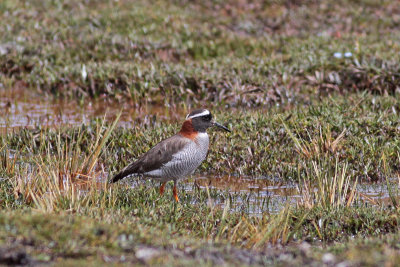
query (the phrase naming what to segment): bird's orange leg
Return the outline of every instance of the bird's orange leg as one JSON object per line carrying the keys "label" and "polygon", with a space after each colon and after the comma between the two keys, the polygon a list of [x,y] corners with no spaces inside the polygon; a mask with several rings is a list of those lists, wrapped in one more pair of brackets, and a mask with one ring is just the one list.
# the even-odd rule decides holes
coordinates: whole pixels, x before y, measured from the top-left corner
{"label": "bird's orange leg", "polygon": [[164,195],[163,194],[165,190],[165,188],[166,182],[163,182],[160,187],[160,192],[159,190],[160,194],[160,195]]}
{"label": "bird's orange leg", "polygon": [[176,181],[174,181],[173,193],[174,199],[175,197],[176,202],[180,202],[179,198],[178,198],[176,186]]}

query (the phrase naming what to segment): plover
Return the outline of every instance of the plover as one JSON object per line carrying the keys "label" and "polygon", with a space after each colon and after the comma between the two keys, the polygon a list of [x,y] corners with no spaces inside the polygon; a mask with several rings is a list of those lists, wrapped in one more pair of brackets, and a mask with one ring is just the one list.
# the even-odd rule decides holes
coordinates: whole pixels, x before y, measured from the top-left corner
{"label": "plover", "polygon": [[199,109],[193,111],[187,115],[180,131],[171,137],[164,140],[157,144],[138,159],[127,166],[120,172],[113,177],[110,181],[112,183],[116,182],[126,177],[134,175],[155,179],[161,182],[160,192],[161,196],[164,192],[165,185],[169,181],[174,181],[173,194],[176,201],[179,202],[176,186],[178,180],[186,177],[192,174],[205,159],[207,155],[209,146],[209,137],[206,131],[209,128],[215,126],[230,132],[228,128],[216,122],[212,119],[212,115],[208,109]]}

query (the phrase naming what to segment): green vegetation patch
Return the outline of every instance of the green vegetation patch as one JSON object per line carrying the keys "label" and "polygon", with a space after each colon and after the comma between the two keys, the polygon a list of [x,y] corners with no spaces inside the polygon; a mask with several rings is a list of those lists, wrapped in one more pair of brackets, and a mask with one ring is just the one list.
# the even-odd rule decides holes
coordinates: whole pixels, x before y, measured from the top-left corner
{"label": "green vegetation patch", "polygon": [[[74,99],[103,98],[109,101],[127,102],[140,108],[150,103],[185,109],[200,106],[208,107],[220,122],[228,125],[232,133],[211,132],[210,153],[197,172],[209,175],[230,175],[233,179],[245,175],[278,181],[296,183],[299,201],[281,204],[280,210],[271,212],[268,200],[251,203],[252,193],[239,193],[196,187],[184,193],[184,184],[179,185],[181,204],[173,202],[170,194],[158,195],[158,183],[131,180],[125,183],[109,185],[106,179],[159,142],[177,132],[181,123],[155,117],[151,119],[133,118],[129,128],[123,128],[96,120],[81,126],[63,126],[57,129],[40,126],[30,129],[8,129],[0,138],[0,264],[28,264],[99,265],[103,264],[184,265],[336,265],[399,265],[399,207],[398,190],[400,113],[399,98],[399,5],[391,1],[241,1],[6,1],[0,2],[0,89],[11,90],[18,88]],[[387,185],[387,205],[366,201],[358,185],[365,182],[377,182]],[[251,210],[261,210],[255,217]]]}
{"label": "green vegetation patch", "polygon": [[399,80],[398,56],[399,48],[396,32],[398,6],[390,1],[381,1],[379,5],[369,1],[308,1],[266,1],[262,3],[235,1],[222,2],[206,1],[187,2],[165,1],[99,1],[82,3],[78,1],[4,1],[0,7],[0,70],[2,82],[6,88],[18,85],[59,96],[108,97],[139,103],[144,100],[159,104],[172,103],[212,103],[237,106],[258,106],[275,103],[288,104],[295,102],[306,103],[316,94],[368,91],[377,94],[395,94]]}
{"label": "green vegetation patch", "polygon": [[[398,97],[378,97],[367,94],[354,94],[343,97],[332,97],[310,105],[287,110],[284,108],[274,107],[267,110],[249,111],[234,110],[234,115],[215,111],[217,120],[226,124],[234,131],[230,133],[216,132],[210,129],[211,141],[210,151],[206,161],[200,168],[200,172],[211,175],[248,175],[273,177],[288,181],[300,181],[310,167],[313,160],[322,168],[327,164],[334,167],[333,162],[338,161],[341,167],[348,163],[348,176],[352,181],[356,178],[363,181],[384,181],[397,173],[399,161],[399,142],[398,138],[400,123]],[[181,124],[155,119],[144,121],[136,117],[132,128],[118,128],[112,132],[99,159],[104,165],[108,173],[114,173],[145,152],[157,143],[179,131]],[[73,128],[23,130],[1,136],[2,152],[5,157],[9,152],[30,162],[37,156],[48,151],[52,153],[57,151],[57,144],[65,149],[72,143],[76,154],[90,152],[90,145],[100,129],[94,124]],[[4,157],[2,167],[6,168],[9,161]]]}
{"label": "green vegetation patch", "polygon": [[[239,176],[244,174],[261,175],[284,181],[296,181],[299,186],[300,202],[284,205],[278,213],[271,213],[264,202],[256,203],[263,213],[253,217],[250,211],[250,199],[246,194],[195,187],[192,191],[183,193],[185,187],[180,183],[181,203],[175,203],[168,193],[160,197],[156,182],[139,182],[111,185],[107,183],[108,176],[149,149],[152,145],[177,131],[179,124],[156,120],[137,120],[132,128],[115,128],[99,120],[77,127],[25,129],[1,135],[1,185],[0,203],[3,209],[1,226],[11,231],[3,230],[3,247],[7,253],[14,253],[11,240],[24,236],[32,246],[17,242],[16,247],[21,248],[28,261],[78,261],[88,257],[96,261],[102,261],[146,263],[176,263],[171,255],[179,255],[178,262],[199,262],[203,264],[232,263],[238,259],[228,255],[234,251],[248,255],[239,262],[244,265],[281,263],[301,253],[303,240],[312,244],[317,251],[301,260],[322,261],[327,249],[336,248],[334,241],[348,247],[352,238],[373,237],[377,240],[387,234],[397,235],[399,221],[397,189],[391,178],[397,171],[398,157],[397,152],[398,110],[396,97],[355,94],[346,97],[332,97],[312,105],[290,109],[275,107],[269,110],[235,111],[235,115],[217,113],[216,117],[233,129],[233,133],[212,133],[212,144],[208,159],[200,168],[200,172],[217,175],[226,174]],[[390,206],[373,206],[362,200],[356,186],[358,181],[384,181],[389,185]],[[294,245],[297,249],[286,248],[280,253],[287,253],[289,258],[282,259],[268,249],[277,244]],[[351,259],[337,250],[335,259]],[[330,247],[318,250],[318,241]],[[144,259],[142,253],[156,256]],[[13,219],[23,217],[20,225]],[[118,243],[121,237],[125,245]],[[41,211],[37,216],[34,210]]]}

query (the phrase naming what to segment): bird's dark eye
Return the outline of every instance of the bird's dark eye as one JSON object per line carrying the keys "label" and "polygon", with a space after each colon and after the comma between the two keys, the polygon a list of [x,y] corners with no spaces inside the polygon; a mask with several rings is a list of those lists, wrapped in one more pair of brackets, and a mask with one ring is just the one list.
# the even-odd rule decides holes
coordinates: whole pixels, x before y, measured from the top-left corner
{"label": "bird's dark eye", "polygon": [[209,121],[213,118],[212,117],[210,113],[209,115],[203,116],[204,120]]}

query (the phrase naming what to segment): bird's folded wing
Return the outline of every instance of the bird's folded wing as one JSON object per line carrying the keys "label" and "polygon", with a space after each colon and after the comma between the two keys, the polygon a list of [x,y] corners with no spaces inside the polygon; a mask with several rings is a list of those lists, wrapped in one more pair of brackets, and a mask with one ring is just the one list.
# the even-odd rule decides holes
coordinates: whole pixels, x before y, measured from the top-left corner
{"label": "bird's folded wing", "polygon": [[128,176],[135,174],[141,174],[149,172],[158,169],[171,160],[174,154],[175,154],[184,148],[191,140],[183,137],[178,134],[162,141],[156,145],[147,152],[141,156],[138,160],[132,163],[127,166],[119,173],[112,178],[110,182],[114,183],[115,182]]}

